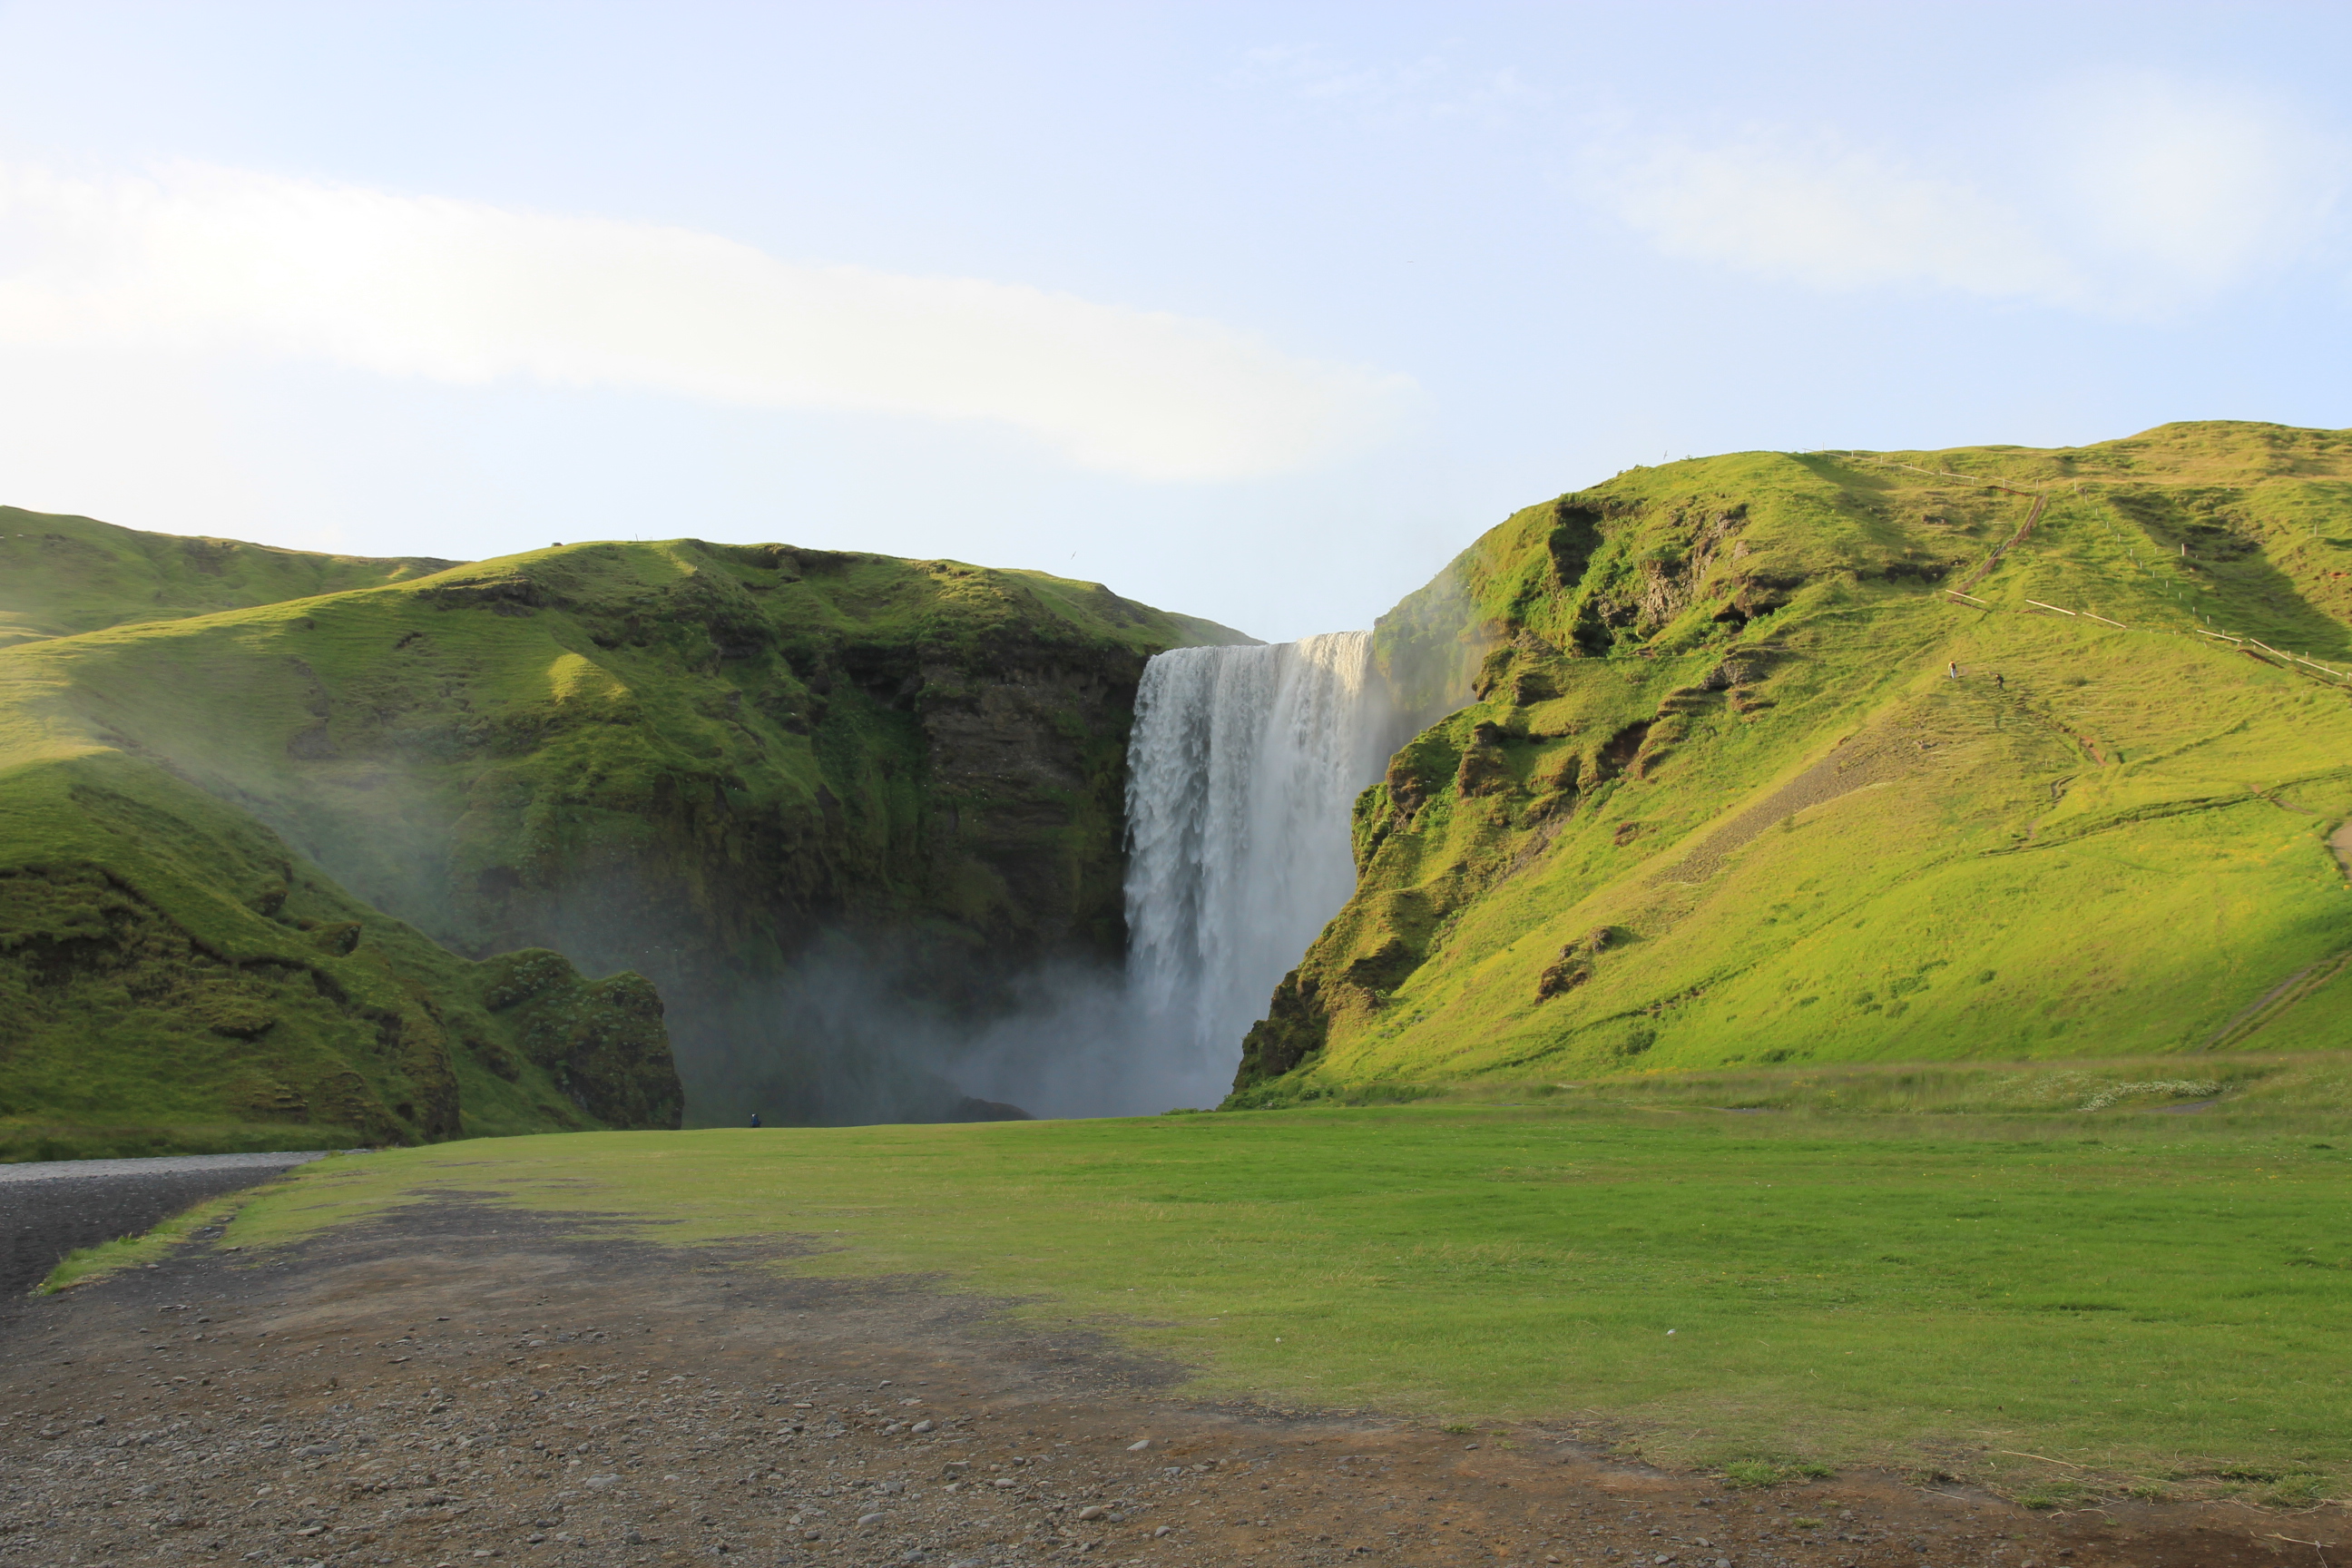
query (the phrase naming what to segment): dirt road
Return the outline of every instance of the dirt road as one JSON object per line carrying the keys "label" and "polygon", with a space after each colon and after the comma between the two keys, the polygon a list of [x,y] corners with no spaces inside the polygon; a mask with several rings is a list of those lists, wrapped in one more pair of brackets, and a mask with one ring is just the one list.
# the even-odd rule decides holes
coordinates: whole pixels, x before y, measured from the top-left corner
{"label": "dirt road", "polygon": [[786,1279],[756,1266],[802,1245],[785,1237],[730,1251],[667,1248],[457,1196],[280,1252],[247,1258],[194,1244],[168,1263],[52,1297],[0,1305],[0,1563],[160,1563],[851,1565],[1507,1563],[2060,1567],[2318,1563],[2311,1546],[2258,1539],[2267,1531],[2333,1542],[2336,1517],[2151,1509],[2049,1516],[1865,1477],[1752,1493],[1625,1466],[1530,1429],[1462,1435],[1377,1416],[1309,1415],[1202,1403],[1178,1394],[1181,1369],[1127,1356],[1078,1326],[1007,1326],[988,1302],[912,1281]]}

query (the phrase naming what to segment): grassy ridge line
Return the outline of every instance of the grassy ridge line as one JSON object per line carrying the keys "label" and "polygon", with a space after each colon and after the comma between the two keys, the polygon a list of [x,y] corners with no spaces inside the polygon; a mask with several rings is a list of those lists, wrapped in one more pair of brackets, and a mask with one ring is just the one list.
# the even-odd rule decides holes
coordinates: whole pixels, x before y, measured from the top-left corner
{"label": "grassy ridge line", "polygon": [[226,1240],[263,1251],[396,1205],[480,1194],[675,1244],[814,1237],[831,1249],[772,1266],[823,1275],[934,1273],[1046,1320],[1070,1319],[1197,1367],[1196,1390],[1322,1408],[1370,1406],[1459,1421],[1533,1419],[1604,1437],[1669,1466],[1875,1464],[2026,1492],[2055,1482],[2214,1495],[2250,1473],[2294,1479],[2294,1496],[2330,1494],[2351,1462],[2335,1333],[2352,1280],[2336,1225],[2352,1174],[2342,1139],[2345,1069],[2279,1061],[2227,1068],[2252,1084],[2231,1123],[2144,1112],[2201,1085],[2140,1081],[2137,1063],[1972,1087],[2001,1102],[2004,1115],[1747,1115],[1698,1108],[1418,1106],[1175,1117],[1143,1121],[592,1135],[404,1152],[315,1167],[245,1209]]}
{"label": "grassy ridge line", "polygon": [[373,558],[294,551],[223,539],[144,532],[79,516],[43,513],[0,506],[0,647],[138,621],[153,621],[314,596],[322,594],[409,580],[446,570],[458,563],[424,557]]}
{"label": "grassy ridge line", "polygon": [[[2352,437],[2214,424],[2056,454],[2003,449],[1906,455],[1931,475],[1820,455],[1742,454],[1643,470],[1514,516],[1379,633],[1392,669],[1443,662],[1446,636],[1480,638],[1479,701],[1412,741],[1358,809],[1359,889],[1253,1034],[1236,1104],[1276,1103],[1385,1080],[1716,1068],[1748,1061],[2090,1055],[2200,1047],[2253,998],[2347,949],[2347,891],[2326,830],[2352,812],[2352,706],[2336,684],[2187,636],[2205,623],[2339,659],[2352,644]],[[2352,1025],[2352,988],[2324,984],[2265,1016],[2255,1044],[2287,1049],[2339,1042]],[[2042,515],[1964,606],[1937,587],[2018,529],[2028,491]],[[2034,614],[2036,599],[2126,624]]]}

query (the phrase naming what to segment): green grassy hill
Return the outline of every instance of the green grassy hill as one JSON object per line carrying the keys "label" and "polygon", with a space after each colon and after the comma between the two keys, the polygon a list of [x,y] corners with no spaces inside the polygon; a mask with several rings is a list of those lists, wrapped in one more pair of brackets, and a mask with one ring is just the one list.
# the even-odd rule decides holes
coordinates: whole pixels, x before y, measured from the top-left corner
{"label": "green grassy hill", "polygon": [[2352,1044],[2352,902],[2339,833],[2352,798],[2352,433],[2200,422],[2078,449],[1970,448],[1932,453],[1738,454],[1633,471],[1507,519],[1379,627],[1381,653],[1403,685],[1466,661],[1480,700],[1414,738],[1357,806],[1358,892],[1281,987],[1248,1045],[1236,1104],[1352,1095],[1380,1082],[1575,1078],[1764,1064],[2306,1049]]}
{"label": "green grassy hill", "polygon": [[[432,572],[437,563],[348,562],[225,546],[219,580],[186,568],[213,545],[35,518],[43,544],[5,580],[20,626],[81,629],[0,648],[0,1147],[228,1146],[327,1125],[381,1140],[564,1126],[676,1124],[680,1097],[662,1021],[699,1115],[831,1118],[824,1068],[856,1057],[859,1041],[817,1037],[791,1005],[801,962],[833,940],[941,1005],[982,1005],[1019,964],[1055,955],[1118,953],[1124,732],[1143,660],[1160,647],[1240,635],[1044,574],[698,541],[575,545]],[[291,583],[304,596],[199,611]],[[541,948],[617,977],[593,985]],[[125,620],[142,595],[178,618]]]}

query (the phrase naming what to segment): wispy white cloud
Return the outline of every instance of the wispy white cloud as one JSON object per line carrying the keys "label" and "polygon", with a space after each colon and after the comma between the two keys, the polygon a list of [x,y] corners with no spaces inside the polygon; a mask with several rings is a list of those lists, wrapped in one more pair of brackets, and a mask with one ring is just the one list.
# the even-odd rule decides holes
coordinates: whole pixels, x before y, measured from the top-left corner
{"label": "wispy white cloud", "polygon": [[1113,306],[1015,284],[789,263],[715,234],[601,218],[555,216],[188,163],[142,175],[69,176],[41,167],[0,164],[0,344],[240,353],[300,357],[457,384],[521,378],[556,386],[625,388],[753,406],[866,411],[1001,423],[1044,440],[1078,465],[1151,480],[1230,480],[1295,469],[1365,443],[1390,426],[1412,388],[1405,377],[1294,357],[1217,322]]}
{"label": "wispy white cloud", "polygon": [[1761,138],[1711,147],[1655,142],[1610,171],[1604,188],[1622,217],[1671,256],[1729,264],[1831,289],[1925,282],[1977,294],[2072,301],[2083,292],[2082,278],[2013,209],[1964,183],[1919,175],[1877,157],[1822,142],[1800,147]]}
{"label": "wispy white cloud", "polygon": [[2233,89],[2197,84],[2153,73],[2115,73],[2076,84],[2046,104],[2052,198],[2087,249],[2137,263],[2140,287],[2181,295],[2222,290],[2283,268],[2323,256],[2336,237],[2334,218],[2352,170],[2352,150],[2338,129],[2314,123],[2287,105]]}
{"label": "wispy white cloud", "polygon": [[1586,163],[1591,186],[1624,222],[1668,255],[1724,264],[1832,291],[1907,284],[2109,313],[2147,314],[2189,304],[2319,255],[2329,240],[2351,163],[2342,139],[2279,108],[2225,91],[2150,75],[2076,80],[2009,113],[2024,127],[2013,136],[1988,135],[1960,168],[1936,169],[1827,133],[1764,127],[1706,142],[1667,137],[1616,139],[1594,150]]}

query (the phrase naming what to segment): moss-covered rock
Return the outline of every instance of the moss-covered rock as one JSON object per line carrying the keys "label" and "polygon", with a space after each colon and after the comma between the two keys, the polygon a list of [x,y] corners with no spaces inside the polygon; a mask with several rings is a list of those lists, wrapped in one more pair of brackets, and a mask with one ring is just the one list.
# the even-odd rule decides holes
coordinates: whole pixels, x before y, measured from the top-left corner
{"label": "moss-covered rock", "polygon": [[588,1116],[605,1123],[623,1127],[677,1126],[682,1111],[682,1091],[671,1060],[659,994],[645,977],[628,973],[596,983],[586,982],[562,955],[543,949],[503,955],[491,963],[483,1005],[494,1014],[508,1014],[522,1058],[546,1070],[563,1092]]}

